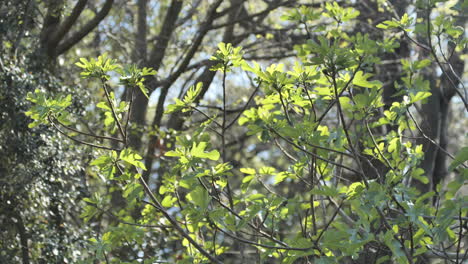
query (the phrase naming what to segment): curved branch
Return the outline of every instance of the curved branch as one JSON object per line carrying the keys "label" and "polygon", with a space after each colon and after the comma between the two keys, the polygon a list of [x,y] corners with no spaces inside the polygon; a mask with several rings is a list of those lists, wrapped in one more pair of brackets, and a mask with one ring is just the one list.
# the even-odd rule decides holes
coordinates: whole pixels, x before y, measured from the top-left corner
{"label": "curved branch", "polygon": [[314,249],[319,249],[318,246],[309,247],[305,248],[300,248],[284,246],[273,246],[259,243],[245,239],[229,233],[216,225],[215,223],[211,222],[216,228],[218,230],[224,234],[234,239],[246,244],[252,245],[263,248],[270,249],[286,250],[299,251],[308,251]]}
{"label": "curved branch", "polygon": [[69,31],[72,26],[73,26],[80,15],[84,9],[88,1],[89,0],[79,0],[76,4],[71,13],[66,19],[63,23],[60,24],[57,31],[52,34],[50,41],[52,43],[54,43],[54,46],[58,44]]}
{"label": "curved branch", "polygon": [[53,117],[53,121],[57,122],[59,124],[63,127],[71,131],[82,135],[96,138],[100,139],[115,140],[113,141],[124,142],[121,139],[112,137],[104,136],[97,135],[84,132],[74,128],[66,125],[59,121],[58,119],[54,118]]}
{"label": "curved branch", "polygon": [[[139,180],[147,194],[153,202],[158,207],[160,211],[164,216],[171,224],[178,233],[182,236],[202,254],[206,257],[213,263],[217,263],[222,264],[222,262],[217,259],[208,252],[198,243],[187,233],[185,231],[170,214],[166,211],[157,198],[156,198],[144,179],[143,177],[140,177]],[[143,174],[140,168],[137,168],[137,170],[140,175]]]}
{"label": "curved branch", "polygon": [[[205,21],[202,25],[197,36],[194,41],[193,44],[185,57],[179,67],[176,71],[162,88],[158,101],[156,109],[156,113],[153,119],[152,123],[152,127],[158,126],[160,125],[164,110],[164,103],[167,97],[168,91],[171,86],[179,77],[183,73],[185,69],[188,65],[198,49],[202,42],[205,36],[208,32],[208,26],[213,22],[216,12],[217,7],[223,2],[223,0],[219,0],[210,7],[208,12],[207,17]],[[152,159],[152,149],[148,147],[146,155],[145,165],[149,168],[151,167]],[[151,137],[149,147],[157,140],[157,137]],[[149,170],[144,173],[143,177],[148,180],[149,174]]]}
{"label": "curved branch", "polygon": [[[276,135],[287,142],[289,144],[295,147],[303,152],[316,158],[323,161],[342,168],[355,173],[358,175],[363,175],[362,173],[354,169],[344,165],[322,157],[314,153],[309,151],[304,148],[302,148],[291,140],[285,137],[273,128],[269,127],[270,130]],[[335,152],[340,154],[344,154],[343,153],[336,150],[331,149],[327,149],[327,150]],[[326,149],[325,147],[319,147],[321,148]],[[318,146],[313,145],[315,146],[313,147],[318,147]]]}
{"label": "curved branch", "polygon": [[[453,155],[443,148],[436,142],[424,133],[423,129],[421,128],[419,124],[409,110],[406,110],[406,111],[416,126],[416,127],[421,134],[423,138],[424,138],[430,142],[440,150],[443,152],[453,160],[455,160],[455,158]],[[466,165],[462,164],[465,168],[467,168]]]}
{"label": "curved branch", "polygon": [[109,147],[98,145],[80,140],[70,136],[59,128],[53,121],[51,117],[49,115],[49,121],[52,125],[59,133],[72,140],[80,144],[86,145],[92,147],[108,150],[117,150],[117,149],[110,147]]}
{"label": "curved branch", "polygon": [[154,70],[158,71],[160,67],[165,54],[166,54],[166,50],[170,39],[173,32],[176,27],[176,23],[182,8],[182,2],[184,1],[178,0],[173,0],[170,5],[165,17],[160,34],[159,34],[157,43],[155,45],[149,57],[149,61],[148,65],[154,69]]}
{"label": "curved branch", "polygon": [[63,41],[64,42],[57,47],[57,55],[63,54],[84,38],[86,36],[94,29],[98,26],[101,21],[107,16],[115,0],[106,0],[101,10],[97,13],[95,17],[87,23],[79,30],[76,32],[69,38]]}

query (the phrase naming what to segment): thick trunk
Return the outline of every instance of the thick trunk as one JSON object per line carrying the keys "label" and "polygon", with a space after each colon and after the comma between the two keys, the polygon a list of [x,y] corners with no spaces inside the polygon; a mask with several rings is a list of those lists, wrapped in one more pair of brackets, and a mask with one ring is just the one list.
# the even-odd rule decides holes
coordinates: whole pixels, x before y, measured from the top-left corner
{"label": "thick trunk", "polygon": [[[433,185],[433,189],[446,178],[448,174],[447,165],[447,156],[443,150],[447,150],[448,144],[449,143],[448,130],[450,122],[450,106],[451,98],[456,95],[454,84],[457,86],[459,85],[458,77],[463,74],[465,63],[460,57],[460,54],[455,53],[450,60],[451,70],[447,69],[448,76],[444,75],[442,76],[440,84],[441,97],[440,102],[440,121],[439,146],[437,150],[432,177]],[[454,48],[452,44],[448,45],[452,49]],[[450,83],[449,77],[454,83]]]}
{"label": "thick trunk", "polygon": [[[433,174],[432,179],[433,177],[433,189],[436,189],[437,185],[446,177],[448,172],[447,167],[447,155],[442,151],[438,148],[434,164]],[[448,143],[448,137],[447,137],[449,121],[449,102],[442,102],[440,108],[440,118],[441,126],[440,124],[439,146],[443,149],[447,149]]]}
{"label": "thick trunk", "polygon": [[58,28],[60,23],[62,10],[63,6],[63,0],[51,0],[47,2],[47,13],[44,19],[40,36],[41,50],[50,58],[56,58],[56,43],[52,42],[51,36],[54,35]]}
{"label": "thick trunk", "polygon": [[[114,0],[106,0],[102,7],[96,15],[79,29],[70,34],[71,28],[75,25],[78,18],[85,8],[87,1],[83,0],[78,1],[73,8],[70,15],[65,18],[63,22],[61,22],[61,18],[65,4],[64,0],[51,0],[47,2],[47,13],[44,19],[40,36],[40,44],[39,54],[45,55],[52,65],[59,55],[64,53],[74,46],[96,28],[99,24],[109,13],[113,5]],[[67,39],[64,37],[70,35]]]}
{"label": "thick trunk", "polygon": [[135,52],[134,56],[135,56],[134,60],[136,64],[142,65],[146,65],[147,61],[147,21],[146,23],[147,15],[147,0],[138,0],[137,6],[138,5],[137,19],[137,24],[135,40]]}
{"label": "thick trunk", "polygon": [[[439,88],[435,83],[435,79],[431,77],[434,72],[430,70],[429,74],[425,74],[425,79],[429,80],[432,96],[427,99],[427,103],[423,104],[421,108],[422,109],[421,114],[422,118],[419,123],[423,134],[434,141],[438,144],[440,135],[441,123],[441,101],[443,100]],[[424,154],[424,158],[419,166],[425,171],[425,174],[428,178],[428,183],[426,184],[413,179],[413,186],[423,193],[432,190],[433,184],[433,177],[434,167],[438,151],[438,147],[430,141],[423,137],[418,139],[416,144],[422,144]]]}
{"label": "thick trunk", "polygon": [[[459,54],[455,53],[449,58],[439,54],[434,54],[436,49],[437,43],[432,42],[428,39],[420,38],[417,40],[427,46],[432,45],[433,52],[421,49],[420,52],[420,59],[423,59],[430,55],[437,55],[433,67],[427,68],[424,74],[425,80],[429,80],[432,96],[428,98],[427,103],[422,105],[421,119],[420,124],[422,131],[420,131],[421,138],[416,142],[423,145],[424,158],[421,164],[429,181],[428,185],[417,181],[415,185],[422,193],[436,189],[437,185],[448,175],[445,150],[448,144],[447,132],[448,120],[448,116],[451,98],[457,93],[457,89],[460,82],[459,76],[463,73],[464,67],[464,63],[460,58]],[[430,15],[429,11],[425,10],[418,12],[418,17],[429,19]],[[443,67],[439,82],[437,78],[436,67]],[[454,50],[455,46],[450,41],[448,45],[448,50]],[[457,23],[463,23],[461,18]],[[428,30],[432,29],[429,26]]]}
{"label": "thick trunk", "polygon": [[[158,39],[148,59],[146,56],[146,44],[145,44],[147,38],[140,35],[137,36],[137,55],[146,57],[139,57],[135,60],[142,62],[144,66],[150,67],[157,71],[160,69],[170,41],[176,27],[176,23],[182,8],[183,1],[179,0],[173,0],[166,14],[161,31],[158,37]],[[138,88],[135,94],[135,98],[133,103],[131,120],[139,129],[130,135],[130,145],[136,149],[141,149],[143,129],[146,124],[146,117],[148,102],[148,100]],[[146,1],[141,1],[138,3],[139,11],[138,16],[139,30],[146,35],[146,23],[141,16],[145,15],[147,10],[143,11],[139,9],[146,9]],[[156,81],[153,77],[148,79],[146,85],[151,93],[156,87]],[[145,23],[144,29],[140,24]]]}
{"label": "thick trunk", "polygon": [[[396,91],[395,82],[399,81],[403,75],[400,63],[400,59],[408,57],[410,53],[410,47],[408,41],[403,38],[399,40],[399,47],[395,49],[395,52],[389,52],[382,55],[381,59],[387,63],[375,65],[375,79],[380,81],[384,84],[383,89],[382,98],[384,105],[382,112],[389,109],[394,102],[401,101],[402,97],[398,97],[392,96],[399,91]],[[367,244],[357,260],[348,259],[350,263],[374,263],[380,258],[386,256],[391,256],[392,253],[388,247],[382,244],[372,242]],[[390,169],[384,162],[366,155],[360,158],[364,174],[371,178],[378,178],[379,181],[385,182],[385,175]],[[370,19],[374,25],[379,23],[384,20],[392,20],[391,16],[382,17],[378,10],[377,1],[366,1],[358,2],[357,9],[361,11],[360,22],[364,25],[368,25]],[[395,8],[395,12],[400,16],[404,14],[408,5],[407,0],[393,0],[389,2]],[[363,32],[363,28],[355,28],[358,32],[370,34],[371,39],[382,41],[385,37],[383,31],[379,30],[369,30],[369,32]],[[375,138],[387,134],[392,130],[396,130],[398,128],[393,126],[385,126],[371,130]],[[378,233],[382,226],[374,228],[374,232]],[[392,263],[391,259],[381,263],[389,264]],[[360,177],[356,179],[352,178],[351,180],[361,181]],[[367,133],[367,129],[362,133]]]}

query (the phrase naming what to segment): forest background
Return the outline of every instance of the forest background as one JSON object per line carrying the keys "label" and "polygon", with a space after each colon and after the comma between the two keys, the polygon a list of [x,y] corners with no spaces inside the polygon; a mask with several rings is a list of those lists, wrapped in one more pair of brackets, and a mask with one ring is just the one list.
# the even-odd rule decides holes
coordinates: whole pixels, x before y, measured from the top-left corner
{"label": "forest background", "polygon": [[349,1],[249,0],[167,0],[163,1],[81,0],[3,0],[0,5],[0,263],[438,263],[464,263],[467,258],[468,203],[466,192],[468,149],[465,135],[468,127],[466,77],[466,0],[375,0]]}

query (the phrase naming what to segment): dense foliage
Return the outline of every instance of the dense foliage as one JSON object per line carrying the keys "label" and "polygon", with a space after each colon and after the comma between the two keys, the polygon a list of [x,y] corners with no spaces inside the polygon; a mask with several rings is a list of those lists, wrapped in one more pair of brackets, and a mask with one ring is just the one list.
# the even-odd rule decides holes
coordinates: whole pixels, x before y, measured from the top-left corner
{"label": "dense foliage", "polygon": [[[79,1],[63,23],[44,20],[44,24],[55,24],[56,32],[36,39],[42,48],[31,52],[32,46],[3,40],[6,52],[2,57],[2,117],[1,150],[8,154],[1,157],[1,262],[154,263],[160,261],[188,263],[463,263],[467,258],[468,203],[466,192],[468,149],[465,138],[468,106],[463,79],[465,40],[463,11],[468,7],[464,1],[401,1],[325,2],[317,4],[300,4],[295,1],[266,1],[262,4],[244,1],[200,1],[192,7],[175,0],[170,2],[153,52],[147,52],[146,22],[137,19],[136,49],[130,60],[125,59],[125,49],[110,47],[97,56],[87,50],[85,57],[62,55],[81,40],[74,38],[98,17],[96,27],[109,11],[113,1],[106,1],[83,28],[68,36],[60,32],[76,13],[80,15],[88,1]],[[192,41],[181,54],[164,53],[185,40],[184,34],[176,35],[173,43],[168,41],[177,31],[176,22],[199,21],[196,14],[205,15]],[[211,34],[212,45],[201,45],[210,28],[226,28],[222,40]],[[137,1],[137,18],[146,17],[147,1]],[[79,72],[80,79],[60,80],[66,70]],[[173,86],[181,89],[173,102],[166,99]],[[66,58],[64,65],[76,61],[73,67],[56,65],[59,58]],[[159,100],[154,109],[148,104],[156,94]],[[276,31],[260,23],[275,21]],[[284,45],[284,33],[290,34],[291,43]],[[227,14],[225,24],[212,22]],[[45,5],[47,12],[58,11],[50,5]],[[456,118],[450,123],[449,113],[453,111]],[[124,24],[115,13],[111,18]],[[14,56],[20,49],[24,54],[19,58]],[[238,15],[245,11],[259,15]],[[251,37],[262,41],[249,43]],[[69,89],[74,84],[83,89]]]}

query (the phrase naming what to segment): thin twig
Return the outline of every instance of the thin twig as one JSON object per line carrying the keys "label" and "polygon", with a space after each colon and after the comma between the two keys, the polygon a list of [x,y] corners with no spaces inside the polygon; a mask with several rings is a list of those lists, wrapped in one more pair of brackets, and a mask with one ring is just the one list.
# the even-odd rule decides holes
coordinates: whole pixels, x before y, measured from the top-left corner
{"label": "thin twig", "polygon": [[247,108],[250,103],[252,100],[254,96],[258,91],[260,87],[262,82],[260,81],[254,91],[250,96],[248,100],[242,109],[239,113],[226,127],[226,129],[229,129],[237,120]]}
{"label": "thin twig", "polygon": [[56,118],[54,117],[52,117],[54,122],[56,122],[62,126],[63,127],[73,132],[83,135],[96,138],[103,139],[112,140],[120,142],[124,142],[121,139],[112,137],[104,136],[97,135],[81,131],[66,125],[61,122]]}
{"label": "thin twig", "polygon": [[[409,110],[407,109],[406,111],[412,120],[423,137],[429,141],[437,147],[448,156],[453,160],[455,160],[455,157],[443,148],[432,139],[426,135]],[[460,164],[466,168],[468,168],[464,163]]]}
{"label": "thin twig", "polygon": [[122,137],[124,138],[124,142],[125,146],[127,144],[126,139],[126,135],[124,131],[116,113],[114,104],[110,97],[105,80],[101,79],[101,81],[103,85],[103,90],[104,88],[106,98],[109,104],[114,118]]}
{"label": "thin twig", "polygon": [[51,117],[49,115],[49,121],[53,126],[59,133],[76,142],[81,144],[97,148],[108,150],[113,150],[118,151],[118,149],[115,149],[111,147],[109,147],[98,145],[80,140],[72,137],[70,136],[59,128],[53,121]]}

